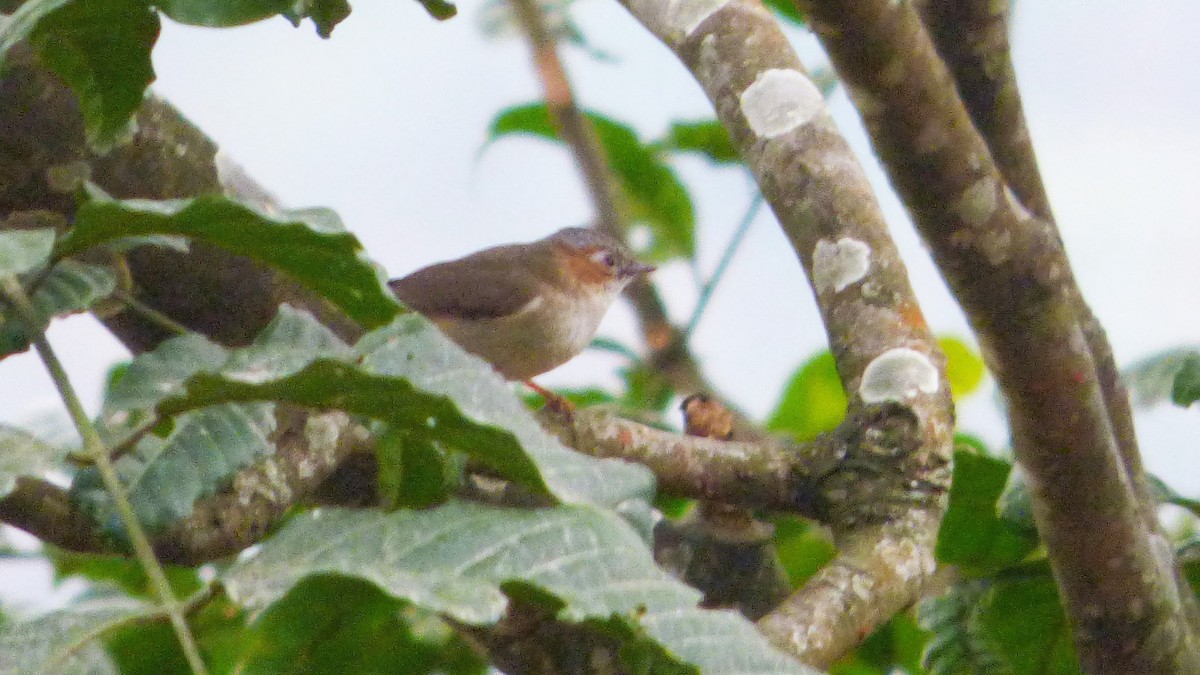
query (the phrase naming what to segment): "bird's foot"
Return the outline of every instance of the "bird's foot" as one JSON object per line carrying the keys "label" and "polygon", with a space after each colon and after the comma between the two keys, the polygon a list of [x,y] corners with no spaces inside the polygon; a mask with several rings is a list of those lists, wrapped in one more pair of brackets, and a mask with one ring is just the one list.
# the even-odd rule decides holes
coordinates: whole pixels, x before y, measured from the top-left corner
{"label": "bird's foot", "polygon": [[537,384],[531,380],[525,380],[523,383],[544,399],[544,407],[551,412],[562,416],[568,419],[572,418],[576,408],[575,404],[569,400]]}

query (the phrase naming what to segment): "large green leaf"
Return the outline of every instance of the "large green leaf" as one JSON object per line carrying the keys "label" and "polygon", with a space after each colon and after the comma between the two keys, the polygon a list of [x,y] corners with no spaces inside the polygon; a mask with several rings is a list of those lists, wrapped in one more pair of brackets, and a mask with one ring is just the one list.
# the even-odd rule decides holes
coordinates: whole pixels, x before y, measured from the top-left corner
{"label": "large green leaf", "polygon": [[1181,407],[1188,407],[1200,399],[1200,355],[1195,357],[1185,360],[1176,375],[1172,384],[1171,395],[1172,402]]}
{"label": "large green leaf", "polygon": [[799,368],[789,381],[776,408],[767,421],[767,429],[773,432],[786,432],[803,441],[812,440],[820,433],[834,429],[844,418],[847,405],[847,399],[831,353],[825,351],[813,357]]}
{"label": "large green leaf", "polygon": [[18,43],[27,39],[42,19],[69,2],[71,0],[26,0],[17,7],[15,12],[6,18],[0,15],[0,74],[4,74],[7,54]]}
{"label": "large green leaf", "polygon": [[1073,650],[1072,634],[1061,606],[1054,579],[1044,565],[1039,572],[1000,580],[991,586],[974,611],[976,629],[981,639],[992,645],[992,650],[1014,673],[1040,675],[1077,675],[1080,671]]}
{"label": "large green leaf", "polygon": [[311,290],[331,301],[348,315],[370,329],[383,325],[403,310],[386,287],[380,271],[363,254],[359,241],[344,229],[334,213],[323,209],[294,210],[275,214],[263,214],[220,196],[204,196],[189,200],[162,201],[128,200],[123,201],[97,200],[84,203],[77,213],[74,227],[59,242],[54,253],[59,256],[69,256],[122,237],[158,234],[187,236],[257,260],[289,274]]}
{"label": "large green leaf", "polygon": [[50,227],[26,230],[11,230],[0,232],[0,277],[18,275],[37,269],[46,263],[54,244],[55,232]]}
{"label": "large green leaf", "polygon": [[657,149],[679,152],[697,152],[716,164],[733,164],[741,162],[741,157],[723,125],[715,119],[688,122],[673,122],[665,136],[654,142],[653,146]]}
{"label": "large green leaf", "polygon": [[89,144],[101,151],[109,149],[129,136],[133,114],[141,104],[146,89],[155,77],[149,56],[160,32],[159,18],[152,8],[139,0],[73,0],[42,17],[28,38],[43,62],[65,80],[78,97]]}
{"label": "large green leaf", "polygon": [[[590,111],[586,116],[591,122],[613,172],[619,180],[626,197],[633,221],[648,226],[652,239],[646,250],[638,252],[641,256],[657,261],[679,258],[691,259],[695,254],[695,213],[688,192],[674,172],[658,155],[653,148],[642,142],[631,127]],[[544,103],[532,103],[505,109],[493,120],[489,133],[489,142],[510,134],[530,134],[552,140],[560,140]]]}
{"label": "large green leaf", "polygon": [[986,371],[982,358],[965,342],[959,338],[949,337],[940,337],[939,344],[947,359],[946,373],[954,400],[958,401],[976,391],[983,382]]}
{"label": "large green leaf", "polygon": [[[153,531],[190,514],[194,503],[201,498],[214,493],[237,471],[274,451],[274,447],[269,438],[275,427],[274,406],[268,403],[218,405],[180,416],[166,440],[154,435],[144,435],[133,451],[116,461],[116,467],[138,519],[147,529]],[[117,532],[123,529],[108,492],[94,469],[78,474],[73,489],[75,497],[91,505],[96,520]]]}
{"label": "large green leaf", "polygon": [[108,632],[128,622],[153,615],[156,611],[153,605],[124,597],[110,597],[88,600],[28,621],[10,621],[0,627],[0,673],[16,673],[32,675],[98,675],[116,672],[104,651],[94,642]]}
{"label": "large green leaf", "polygon": [[377,587],[356,578],[322,575],[305,578],[259,616],[250,628],[244,652],[237,664],[237,672],[247,675],[274,675],[278,673],[353,673],[357,675],[404,673],[414,675],[429,673],[464,674],[485,672],[485,665],[453,631],[436,617],[388,596]]}
{"label": "large green leaf", "polygon": [[350,15],[352,9],[347,0],[294,0],[292,8],[283,15],[297,27],[301,20],[306,17],[312,19],[318,34],[323,38],[329,38],[334,27]]}
{"label": "large green leaf", "polygon": [[922,601],[919,607],[920,626],[933,633],[924,655],[924,666],[931,675],[964,675],[978,673],[992,675],[1015,675],[994,652],[994,647],[977,634],[974,614],[989,585],[986,580],[959,582],[942,595]]}
{"label": "large green leaf", "polygon": [[241,25],[257,21],[293,10],[296,0],[158,0],[155,5],[165,14],[177,22],[191,25],[213,27],[225,27]]}
{"label": "large green leaf", "polygon": [[1038,546],[1036,534],[998,516],[996,504],[1006,485],[1012,466],[1005,461],[969,452],[959,451],[954,454],[954,473],[948,509],[939,532],[936,554],[940,562],[957,565],[964,572],[970,574],[984,574],[1008,567],[1020,561]]}
{"label": "large green leaf", "polygon": [[1122,379],[1132,395],[1132,403],[1138,407],[1149,407],[1171,400],[1172,390],[1178,374],[1188,362],[1200,362],[1200,348],[1189,346],[1169,349],[1139,360],[1122,371]]}
{"label": "large green leaf", "polygon": [[894,673],[904,673],[908,675],[926,675],[921,662],[931,635],[919,626],[912,612],[904,611],[895,615],[887,622],[878,628],[852,652],[830,667],[830,675],[890,675]]}
{"label": "large green leaf", "polygon": [[[116,285],[115,275],[110,269],[71,260],[65,260],[55,265],[50,272],[43,278],[30,299],[35,312],[41,320],[37,330],[44,330],[52,318],[84,311],[113,292]],[[6,306],[0,311],[0,357],[22,351],[30,347],[31,339],[28,328],[15,314],[10,307]]]}
{"label": "large green leaf", "polygon": [[14,489],[18,476],[41,476],[49,471],[61,468],[61,462],[66,453],[65,449],[54,446],[23,430],[4,424],[0,424],[0,498],[7,495]]}
{"label": "large green leaf", "polygon": [[500,475],[568,502],[582,501],[608,504],[648,500],[653,491],[653,476],[643,468],[616,460],[598,460],[570,451],[544,431],[490,366],[451,343],[420,315],[403,314],[391,325],[367,334],[353,350],[342,345],[309,315],[286,307],[250,348],[228,351],[196,335],[169,339],[152,352],[136,357],[106,399],[101,417],[104,435],[109,445],[120,443],[133,432],[158,420],[217,404],[265,401],[285,401],[320,409],[337,409],[382,421],[417,440],[425,439],[465,453],[497,471]]}
{"label": "large green leaf", "polygon": [[766,0],[765,3],[776,15],[797,26],[803,27],[807,26],[807,18],[800,9],[798,4],[793,0]]}
{"label": "large green leaf", "polygon": [[263,543],[257,555],[232,565],[221,580],[232,598],[253,608],[270,606],[303,579],[313,574],[332,573],[367,579],[388,594],[468,624],[488,625],[500,620],[512,592],[548,604],[564,622],[618,621],[637,633],[643,632],[683,662],[695,664],[705,673],[811,673],[773,650],[751,624],[733,612],[698,610],[699,592],[678,582],[657,567],[639,534],[613,512],[585,505],[563,505],[550,508],[523,510],[451,501],[437,509],[389,513],[321,509],[293,519],[277,535]]}

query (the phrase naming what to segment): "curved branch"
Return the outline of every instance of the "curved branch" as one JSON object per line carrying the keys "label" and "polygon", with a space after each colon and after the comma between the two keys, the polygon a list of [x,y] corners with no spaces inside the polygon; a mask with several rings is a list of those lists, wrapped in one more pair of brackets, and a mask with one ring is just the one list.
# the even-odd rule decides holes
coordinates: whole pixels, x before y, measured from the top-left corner
{"label": "curved branch", "polygon": [[1142,510],[1137,476],[1126,472],[1133,458],[1125,457],[1112,426],[1099,357],[1089,342],[1089,322],[1054,225],[1029,213],[1008,187],[983,138],[977,132],[919,17],[909,4],[874,0],[801,2],[861,112],[877,150],[950,285],[971,320],[1007,400],[1015,448],[1031,485],[1035,516],[1075,632],[1076,642],[1085,670],[1123,672],[1200,672],[1200,652],[1185,616],[1184,590],[1176,586],[1175,565]]}
{"label": "curved branch", "polygon": [[[842,380],[851,396],[853,412],[838,433],[873,433],[867,402],[892,402],[907,410],[916,438],[866,462],[872,471],[853,472],[856,481],[843,483],[829,518],[841,550],[838,560],[760,623],[776,643],[812,665],[823,666],[854,645],[884,619],[913,601],[933,569],[933,536],[944,509],[953,416],[940,353],[924,321],[866,177],[827,113],[822,97],[769,12],[754,0],[701,3],[664,3],[653,0],[625,0],[630,12],[678,55],[704,89],[776,215],[813,285]],[[889,491],[873,470],[915,486],[919,496],[904,503],[872,503],[865,498]],[[845,566],[866,569],[875,581],[845,588],[830,577]],[[895,368],[900,365],[902,386],[884,383],[878,376]],[[904,573],[875,576],[878,571],[900,562]],[[910,543],[902,560],[891,554],[902,540]]]}

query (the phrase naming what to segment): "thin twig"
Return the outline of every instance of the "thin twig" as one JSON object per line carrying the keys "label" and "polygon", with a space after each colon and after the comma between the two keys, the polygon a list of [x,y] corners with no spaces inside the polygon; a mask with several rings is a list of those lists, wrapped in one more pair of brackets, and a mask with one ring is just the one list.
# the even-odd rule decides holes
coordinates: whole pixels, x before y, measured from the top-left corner
{"label": "thin twig", "polygon": [[22,322],[28,327],[34,346],[45,365],[84,443],[84,447],[93,459],[107,490],[113,498],[116,509],[128,533],[136,554],[142,564],[164,610],[168,614],[185,656],[195,675],[206,675],[208,671],[200,655],[198,647],[183,614],[185,608],[175,597],[163,569],[155,556],[148,537],[140,524],[95,426],[91,422],[64,369],[41,329],[37,314],[16,277],[8,276],[3,279],[3,290]]}
{"label": "thin twig", "polygon": [[186,335],[192,331],[165,314],[142,302],[123,289],[115,289],[110,295],[151,322],[177,335]]}
{"label": "thin twig", "polygon": [[741,222],[726,247],[718,264],[709,278],[701,288],[697,303],[683,333],[684,340],[689,339],[693,333],[702,317],[717,286],[722,279],[729,265],[743,241],[758,213],[763,203],[762,195],[756,190],[753,198]]}

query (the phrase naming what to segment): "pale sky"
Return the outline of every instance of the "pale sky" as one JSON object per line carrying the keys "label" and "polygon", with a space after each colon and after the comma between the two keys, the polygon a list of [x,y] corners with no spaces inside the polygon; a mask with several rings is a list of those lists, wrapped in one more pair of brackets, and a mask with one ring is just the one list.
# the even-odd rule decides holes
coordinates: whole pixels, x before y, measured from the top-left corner
{"label": "pale sky", "polygon": [[[289,206],[332,206],[393,276],[485,246],[540,237],[558,228],[588,221],[588,204],[569,156],[560,148],[538,140],[503,140],[479,156],[489,121],[500,109],[538,97],[527,50],[521,41],[486,41],[480,35],[478,2],[461,3],[459,18],[437,24],[413,1],[360,3],[328,42],[279,18],[237,30],[193,29],[166,23],[154,56],[158,90]],[[1200,47],[1194,39],[1200,8],[1194,0],[1162,0],[1137,6],[1113,0],[1020,2],[1013,37],[1017,70],[1039,159],[1076,274],[1123,364],[1170,346],[1200,343],[1200,315],[1192,299],[1200,284],[1200,169]],[[719,388],[757,416],[768,413],[793,369],[825,343],[810,292],[777,224],[763,211],[694,338],[694,348]],[[648,139],[661,134],[672,120],[712,117],[710,105],[683,67],[616,4],[607,0],[579,0],[574,15],[593,45],[616,59],[603,63],[570,48],[565,59],[583,105],[632,124]],[[831,101],[835,116],[869,169],[929,320],[939,333],[967,335],[964,322],[877,167],[850,106],[840,92]],[[746,173],[689,159],[676,164],[697,205],[701,270],[710,271],[750,200]],[[1200,497],[1197,413],[1163,407],[1138,419],[1147,465],[1179,489]],[[54,327],[50,336],[93,408],[105,367],[123,354],[119,346],[89,319],[72,319]],[[0,420],[23,421],[57,405],[40,364],[25,356],[0,362]],[[615,381],[612,358],[583,357],[540,379],[550,386]],[[675,264],[657,273],[676,319],[686,321],[696,296],[690,270]],[[1002,444],[1006,436],[986,392],[962,406],[959,425]],[[601,331],[635,344],[632,320],[624,307],[611,312]],[[810,37],[791,32],[809,66],[821,63]]]}

